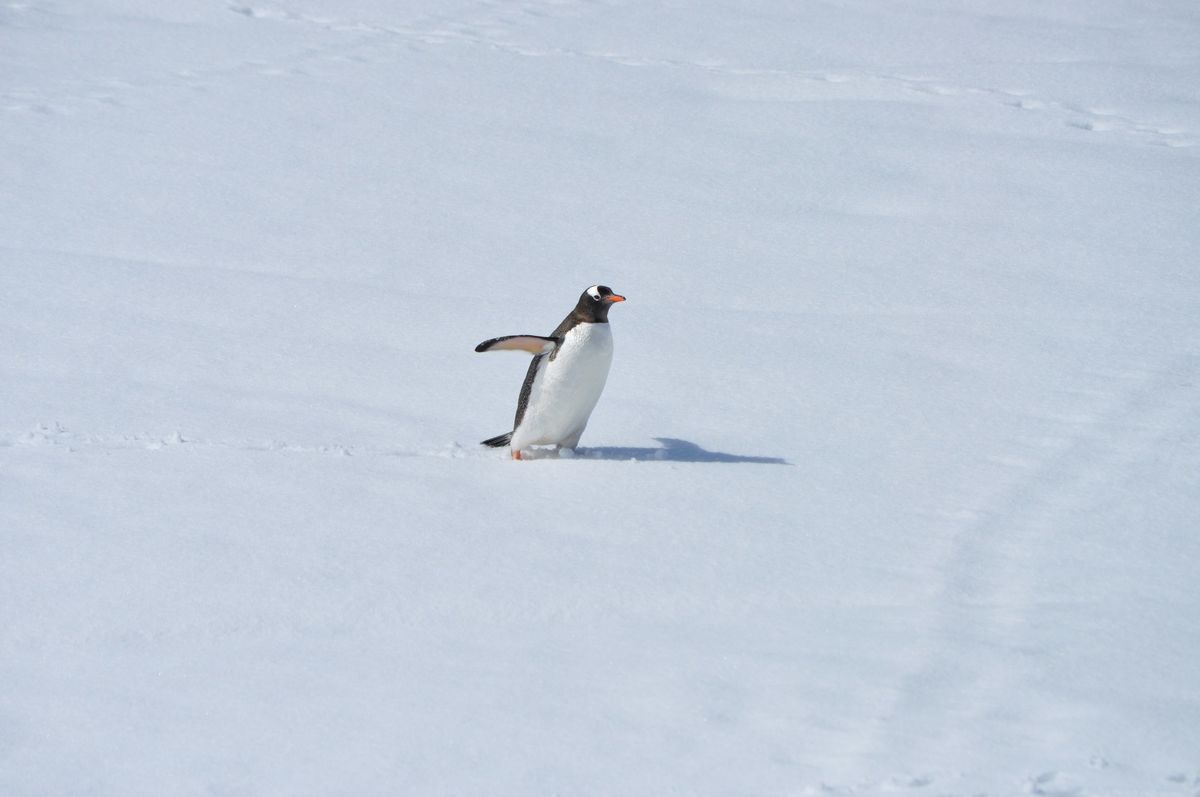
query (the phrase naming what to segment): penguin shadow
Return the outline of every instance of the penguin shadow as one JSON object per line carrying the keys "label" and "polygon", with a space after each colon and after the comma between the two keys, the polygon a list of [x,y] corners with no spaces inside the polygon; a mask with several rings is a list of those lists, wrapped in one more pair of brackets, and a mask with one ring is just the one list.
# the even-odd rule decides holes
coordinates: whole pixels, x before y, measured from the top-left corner
{"label": "penguin shadow", "polygon": [[581,447],[577,456],[582,459],[653,461],[732,464],[736,463],[786,465],[792,465],[786,459],[776,457],[740,455],[707,450],[692,442],[675,438],[658,437],[654,439],[662,445],[658,448],[638,447]]}

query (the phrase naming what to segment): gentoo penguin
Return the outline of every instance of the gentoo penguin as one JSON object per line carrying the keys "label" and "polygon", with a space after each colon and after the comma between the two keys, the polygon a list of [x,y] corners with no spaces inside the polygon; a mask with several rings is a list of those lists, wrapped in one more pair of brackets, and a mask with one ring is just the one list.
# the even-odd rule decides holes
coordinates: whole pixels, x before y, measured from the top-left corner
{"label": "gentoo penguin", "polygon": [[575,307],[549,336],[513,335],[490,339],[478,345],[475,352],[518,350],[534,354],[519,395],[513,431],[482,441],[482,445],[497,447],[510,446],[512,459],[522,459],[521,450],[532,445],[554,445],[560,448],[575,449],[604,387],[611,364],[613,348],[608,312],[613,303],[625,301],[625,297],[616,294],[607,286],[593,285],[582,293]]}

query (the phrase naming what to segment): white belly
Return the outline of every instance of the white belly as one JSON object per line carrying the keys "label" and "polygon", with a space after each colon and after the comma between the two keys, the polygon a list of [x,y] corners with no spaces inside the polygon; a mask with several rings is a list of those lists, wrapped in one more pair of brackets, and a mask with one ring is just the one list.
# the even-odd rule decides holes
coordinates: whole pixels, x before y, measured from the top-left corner
{"label": "white belly", "polygon": [[542,362],[533,384],[522,422],[514,432],[511,447],[517,450],[530,445],[564,445],[573,448],[583,431],[605,385],[612,359],[613,345],[610,326],[606,323],[584,323],[568,332],[552,360],[548,355]]}

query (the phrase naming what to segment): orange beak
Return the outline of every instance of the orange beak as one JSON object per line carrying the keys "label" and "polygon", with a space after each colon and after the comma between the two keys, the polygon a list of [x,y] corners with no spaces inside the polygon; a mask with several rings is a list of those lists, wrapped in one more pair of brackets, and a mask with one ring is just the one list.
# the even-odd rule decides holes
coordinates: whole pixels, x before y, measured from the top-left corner
{"label": "orange beak", "polygon": [[612,303],[627,301],[625,297],[617,294],[613,294],[605,298],[605,301]]}

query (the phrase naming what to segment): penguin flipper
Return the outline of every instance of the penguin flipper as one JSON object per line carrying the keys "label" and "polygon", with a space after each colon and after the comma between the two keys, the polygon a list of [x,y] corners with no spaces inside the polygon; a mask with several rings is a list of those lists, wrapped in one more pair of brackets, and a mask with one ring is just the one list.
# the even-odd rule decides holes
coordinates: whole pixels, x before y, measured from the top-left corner
{"label": "penguin flipper", "polygon": [[556,348],[559,342],[557,338],[531,335],[511,335],[490,339],[481,343],[475,347],[475,352],[482,352],[504,350],[514,350],[523,351],[535,355],[548,354]]}

